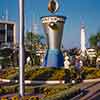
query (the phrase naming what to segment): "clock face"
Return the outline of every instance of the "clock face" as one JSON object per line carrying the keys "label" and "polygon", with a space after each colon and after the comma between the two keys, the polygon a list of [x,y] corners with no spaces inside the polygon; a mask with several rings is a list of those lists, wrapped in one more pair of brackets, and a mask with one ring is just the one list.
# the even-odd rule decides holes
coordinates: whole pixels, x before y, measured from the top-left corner
{"label": "clock face", "polygon": [[58,11],[59,7],[59,5],[57,1],[55,0],[50,0],[48,4],[48,10],[52,13],[54,13]]}

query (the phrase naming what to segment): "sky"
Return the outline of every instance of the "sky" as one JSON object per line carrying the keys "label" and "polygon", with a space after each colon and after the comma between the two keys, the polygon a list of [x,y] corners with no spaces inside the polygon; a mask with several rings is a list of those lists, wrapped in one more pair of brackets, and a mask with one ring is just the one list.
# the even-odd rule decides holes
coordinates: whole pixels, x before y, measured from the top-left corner
{"label": "sky", "polygon": [[[80,31],[81,23],[84,23],[85,27],[86,35],[86,46],[90,45],[89,44],[88,41],[89,37],[93,34],[96,34],[99,30],[100,32],[100,0],[58,0],[60,7],[59,11],[55,14],[60,15],[62,15],[67,17],[66,22],[64,26],[63,36],[62,39],[62,43],[64,47],[64,48],[68,48],[79,47],[80,49]],[[50,0],[25,0],[25,32],[27,31],[31,31],[32,27],[32,23],[35,23],[37,27],[38,28],[34,28],[34,30],[35,32],[40,34],[45,35],[41,22],[40,17],[45,16],[51,15],[47,8],[48,2]],[[1,16],[6,16],[6,8],[8,11],[8,19],[11,20],[16,21],[17,27],[17,41],[19,38],[19,8],[18,4],[19,4],[18,0],[0,0],[0,19],[1,19],[5,18]]]}

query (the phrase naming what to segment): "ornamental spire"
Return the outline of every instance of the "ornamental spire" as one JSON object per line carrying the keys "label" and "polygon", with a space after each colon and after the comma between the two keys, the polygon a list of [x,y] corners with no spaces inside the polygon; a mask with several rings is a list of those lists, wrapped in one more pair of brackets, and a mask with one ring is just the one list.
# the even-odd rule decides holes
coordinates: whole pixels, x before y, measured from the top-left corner
{"label": "ornamental spire", "polygon": [[48,11],[52,13],[56,13],[58,11],[59,7],[59,2],[58,4],[57,0],[49,0],[48,7]]}

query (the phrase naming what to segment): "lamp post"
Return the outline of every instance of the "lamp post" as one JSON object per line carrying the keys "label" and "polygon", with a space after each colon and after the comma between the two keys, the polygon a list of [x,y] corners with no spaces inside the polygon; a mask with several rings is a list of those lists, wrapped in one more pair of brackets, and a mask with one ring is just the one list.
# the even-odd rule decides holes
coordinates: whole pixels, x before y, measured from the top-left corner
{"label": "lamp post", "polygon": [[21,97],[24,96],[24,0],[19,0],[19,12],[20,22],[20,26],[19,24],[20,28],[20,35],[19,48],[19,62],[20,72],[19,70],[20,74],[20,78],[19,76],[20,84],[19,82],[20,88],[19,93]]}

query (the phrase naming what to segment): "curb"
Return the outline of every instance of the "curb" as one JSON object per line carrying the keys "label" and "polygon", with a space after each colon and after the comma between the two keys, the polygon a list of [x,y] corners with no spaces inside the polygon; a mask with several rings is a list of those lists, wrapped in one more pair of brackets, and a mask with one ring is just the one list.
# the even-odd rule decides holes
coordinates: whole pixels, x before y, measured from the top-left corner
{"label": "curb", "polygon": [[[66,82],[63,80],[57,80],[45,81],[35,81],[25,80],[25,84],[31,84],[35,83],[40,84],[64,84]],[[14,83],[18,83],[18,80],[12,80],[4,79],[0,79],[0,82],[11,83],[9,82]]]}
{"label": "curb", "polygon": [[[37,81],[25,80],[25,84],[31,84],[35,83],[40,84],[64,84],[65,82],[65,80],[57,80],[43,81]],[[18,80],[12,80],[4,79],[0,79],[0,82],[10,83],[10,82],[14,83],[18,83]],[[100,78],[96,79],[90,79],[81,81],[84,83],[93,82],[99,82],[100,80]]]}
{"label": "curb", "polygon": [[100,81],[100,78],[96,78],[98,79],[91,79],[83,80],[83,83],[93,82],[97,82]]}

